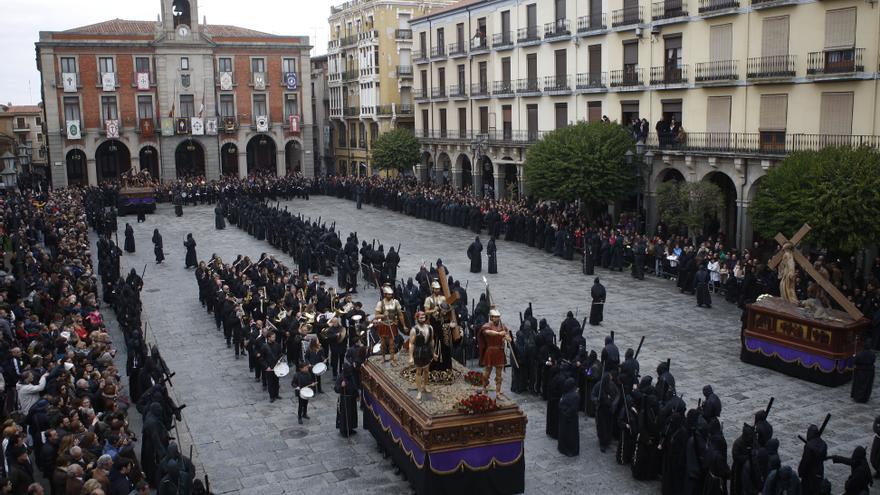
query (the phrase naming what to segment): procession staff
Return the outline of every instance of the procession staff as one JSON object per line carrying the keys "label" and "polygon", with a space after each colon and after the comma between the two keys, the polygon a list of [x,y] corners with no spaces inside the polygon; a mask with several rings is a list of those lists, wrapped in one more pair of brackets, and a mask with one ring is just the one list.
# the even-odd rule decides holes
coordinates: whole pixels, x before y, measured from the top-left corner
{"label": "procession staff", "polygon": [[401,328],[405,328],[406,324],[403,316],[403,310],[399,301],[394,298],[394,292],[392,288],[386,285],[382,288],[383,298],[377,302],[375,310],[375,317],[380,323],[379,332],[381,343],[381,350],[383,363],[388,361],[385,356],[389,353],[392,366],[396,366],[397,362],[396,360],[395,337],[397,333],[398,323]]}
{"label": "procession staff", "polygon": [[418,311],[415,315],[416,323],[410,331],[409,364],[415,366],[415,379],[417,390],[417,400],[421,400],[423,392],[431,393],[427,386],[429,377],[429,367],[433,358],[433,348],[434,332],[432,326],[428,324],[425,312]]}
{"label": "procession staff", "polygon": [[493,307],[489,312],[490,320],[481,327],[479,340],[481,345],[480,354],[480,365],[484,367],[483,376],[483,385],[484,391],[488,389],[489,378],[494,367],[495,373],[496,395],[502,396],[503,369],[506,364],[506,358],[504,344],[511,341],[510,332],[501,321],[501,313]]}

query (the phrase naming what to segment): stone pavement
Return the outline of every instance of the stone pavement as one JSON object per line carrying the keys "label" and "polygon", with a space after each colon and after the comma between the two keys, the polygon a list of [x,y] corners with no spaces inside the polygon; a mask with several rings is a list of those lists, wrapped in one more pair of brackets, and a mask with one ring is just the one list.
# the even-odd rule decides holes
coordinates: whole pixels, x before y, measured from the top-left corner
{"label": "stone pavement", "polygon": [[[273,404],[248,372],[246,360],[236,361],[215,329],[212,317],[199,306],[193,270],[183,270],[185,234],[193,232],[200,260],[216,253],[228,262],[240,253],[254,258],[274,248],[231,226],[216,232],[211,206],[187,207],[182,218],[175,217],[170,206],[162,205],[144,224],[136,224],[133,216],[120,218],[120,231],[128,220],[134,227],[138,253],[122,257],[125,270],[147,266],[144,293],[145,316],[169,366],[177,372],[173,388],[181,403],[189,404],[183,412],[198,454],[215,493],[320,493],[330,487],[344,493],[408,492],[408,486],[377,453],[373,439],[364,430],[349,441],[339,437],[334,427],[336,398],[326,377],[325,394],[310,402],[311,420],[302,426],[296,425],[294,394],[282,379],[282,401]],[[603,327],[589,327],[585,333],[590,348],[599,348],[606,333],[613,329],[622,352],[647,336],[640,357],[643,374],[652,374],[657,364],[670,358],[677,385],[689,407],[695,407],[703,385],[711,384],[722,400],[726,439],[731,446],[743,423],[752,421],[754,411],[763,408],[771,395],[777,398],[769,420],[781,442],[782,461],[796,468],[802,446],[795,436],[804,433],[810,423],[820,423],[826,412],[834,414],[825,434],[830,453],[849,455],[856,445],[869,446],[878,393],[868,405],[853,404],[847,386],[830,389],[739,362],[739,311],[719,298],[711,309],[697,308],[693,297],[679,294],[673,283],[649,277],[637,282],[627,274],[598,270],[609,294]],[[293,212],[335,223],[344,236],[355,230],[363,241],[375,238],[387,248],[402,244],[400,278],[414,275],[423,261],[429,263],[441,258],[453,277],[467,283],[469,298],[476,299],[484,289],[482,274],[471,274],[465,251],[474,237],[469,232],[367,206],[357,211],[352,202],[315,195],[308,201],[281,202]],[[659,493],[659,483],[634,482],[628,468],[616,465],[612,451],[600,455],[592,418],[581,421],[581,456],[564,458],[544,432],[546,403],[533,397],[514,395],[529,418],[526,445],[526,493],[591,493],[611,489],[618,493]],[[569,309],[585,316],[592,278],[581,275],[577,262],[565,261],[521,244],[498,241],[499,274],[487,276],[493,297],[510,326],[517,325],[517,314],[532,301],[537,318],[546,318],[555,330]],[[155,266],[150,239],[154,228],[159,228],[164,238],[166,263]],[[828,462],[825,471],[839,492],[850,468]],[[362,290],[359,297],[369,308],[378,298],[377,291]],[[286,265],[295,266],[288,256],[275,252]]]}

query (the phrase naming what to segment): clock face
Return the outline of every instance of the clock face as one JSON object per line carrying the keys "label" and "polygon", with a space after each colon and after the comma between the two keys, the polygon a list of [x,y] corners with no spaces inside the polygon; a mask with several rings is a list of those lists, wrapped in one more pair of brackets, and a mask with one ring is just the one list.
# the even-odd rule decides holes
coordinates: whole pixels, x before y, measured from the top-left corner
{"label": "clock face", "polygon": [[187,37],[189,34],[189,29],[186,25],[182,25],[178,27],[177,32],[180,37]]}

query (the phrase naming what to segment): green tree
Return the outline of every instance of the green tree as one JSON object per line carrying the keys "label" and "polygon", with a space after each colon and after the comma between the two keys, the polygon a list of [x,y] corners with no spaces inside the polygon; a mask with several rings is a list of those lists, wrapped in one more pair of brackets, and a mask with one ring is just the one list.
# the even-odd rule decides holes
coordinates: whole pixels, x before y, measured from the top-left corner
{"label": "green tree", "polygon": [[373,143],[372,154],[372,161],[374,166],[387,171],[391,170],[402,171],[410,169],[419,160],[420,154],[419,144],[412,131],[400,127],[380,135]]}
{"label": "green tree", "polygon": [[754,228],[764,237],[770,238],[779,232],[791,237],[805,222],[812,227],[808,241],[836,251],[853,253],[869,245],[880,242],[880,173],[880,153],[870,148],[829,147],[817,152],[799,152],[791,154],[762,178],[756,195],[749,208]]}
{"label": "green tree", "polygon": [[524,166],[524,178],[530,193],[541,199],[573,202],[580,199],[588,206],[601,206],[623,198],[634,191],[639,179],[633,165],[626,163],[626,152],[633,150],[634,144],[630,132],[617,124],[589,123],[581,122],[575,125],[558,129],[549,133],[529,148]]}
{"label": "green tree", "polygon": [[658,185],[657,194],[657,204],[660,218],[671,227],[685,226],[693,237],[698,229],[704,227],[706,223],[723,211],[724,206],[723,193],[719,186],[709,181],[688,182],[678,181],[668,181]]}

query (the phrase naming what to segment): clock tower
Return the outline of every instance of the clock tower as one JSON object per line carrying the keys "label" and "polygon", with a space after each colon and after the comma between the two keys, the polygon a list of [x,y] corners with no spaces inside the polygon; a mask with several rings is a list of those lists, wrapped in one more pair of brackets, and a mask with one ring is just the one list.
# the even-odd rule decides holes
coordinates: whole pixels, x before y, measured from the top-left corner
{"label": "clock tower", "polygon": [[198,2],[195,0],[162,0],[162,21],[163,31],[167,39],[183,41],[191,41],[195,35],[199,31],[198,20]]}

